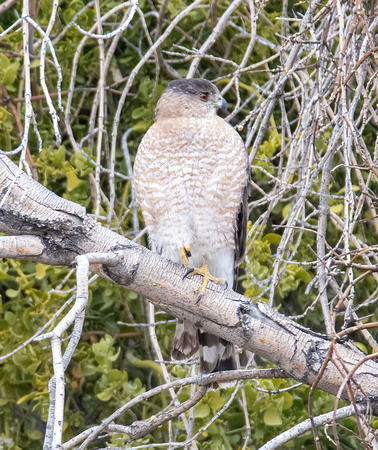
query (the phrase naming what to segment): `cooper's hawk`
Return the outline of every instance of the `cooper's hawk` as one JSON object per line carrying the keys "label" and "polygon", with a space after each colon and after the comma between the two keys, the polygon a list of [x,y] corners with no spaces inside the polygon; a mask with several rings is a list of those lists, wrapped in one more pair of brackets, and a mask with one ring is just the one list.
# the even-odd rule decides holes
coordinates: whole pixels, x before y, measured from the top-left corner
{"label": "cooper's hawk", "polygon": [[[236,131],[224,120],[217,115],[217,109],[228,106],[218,90],[210,81],[202,79],[181,79],[170,82],[159,101],[155,113],[155,121],[140,143],[134,166],[134,185],[137,201],[141,206],[148,232],[151,249],[172,261],[185,263],[204,276],[200,297],[205,293],[207,279],[224,278],[232,289],[234,282],[235,268],[244,256],[246,232],[247,210],[248,157],[242,140]],[[222,339],[196,328],[190,323],[178,321],[171,356],[176,360],[185,360],[199,353],[200,359],[200,372],[207,373],[235,368],[234,345]]]}

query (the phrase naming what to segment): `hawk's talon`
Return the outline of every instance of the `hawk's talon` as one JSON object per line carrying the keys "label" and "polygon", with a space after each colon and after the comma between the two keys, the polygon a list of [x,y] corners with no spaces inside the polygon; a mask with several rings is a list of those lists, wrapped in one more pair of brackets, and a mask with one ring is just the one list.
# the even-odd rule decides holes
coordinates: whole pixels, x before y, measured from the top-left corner
{"label": "hawk's talon", "polygon": [[192,269],[188,269],[188,270],[183,277],[183,280],[192,273],[194,272],[194,268],[190,268]]}
{"label": "hawk's talon", "polygon": [[203,296],[204,295],[200,294],[197,299],[196,304],[198,304],[199,303]]}
{"label": "hawk's talon", "polygon": [[201,299],[205,293],[206,288],[209,280],[214,281],[212,282],[226,284],[226,290],[228,286],[226,279],[222,278],[217,278],[211,275],[207,266],[207,264],[203,264],[200,268],[195,268],[189,269],[185,275],[184,275],[183,279],[187,277],[188,275],[193,274],[197,274],[202,276],[203,278],[203,282],[200,289],[200,293],[196,303],[198,303]]}
{"label": "hawk's talon", "polygon": [[179,248],[179,252],[180,256],[184,261],[185,265],[187,265],[189,264],[188,257],[192,256],[191,253],[191,249],[189,244],[182,246]]}
{"label": "hawk's talon", "polygon": [[224,283],[225,285],[225,290],[229,289],[228,288],[228,283],[226,279]]}

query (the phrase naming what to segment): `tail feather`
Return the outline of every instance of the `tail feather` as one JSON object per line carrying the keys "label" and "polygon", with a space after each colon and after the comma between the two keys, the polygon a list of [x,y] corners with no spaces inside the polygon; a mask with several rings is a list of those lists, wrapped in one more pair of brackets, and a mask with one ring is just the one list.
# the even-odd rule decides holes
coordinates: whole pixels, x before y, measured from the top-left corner
{"label": "tail feather", "polygon": [[[221,371],[236,370],[235,349],[234,344],[200,329],[190,323],[179,320],[177,324],[172,346],[171,356],[173,360],[184,361],[194,356],[199,355],[200,365],[200,373],[207,374]],[[230,387],[235,383],[219,383],[220,387]],[[212,388],[218,388],[218,383],[213,383]]]}
{"label": "tail feather", "polygon": [[220,344],[224,349],[223,353],[218,359],[218,363],[215,371],[221,371],[236,370],[237,368],[236,364],[235,345],[219,337]]}
{"label": "tail feather", "polygon": [[186,360],[198,353],[199,349],[199,344],[197,334],[197,328],[189,322],[185,322],[178,320],[177,322],[175,334],[172,345],[172,349],[171,354],[172,359],[179,361]]}
{"label": "tail feather", "polygon": [[235,345],[221,338],[199,329],[198,334],[200,345],[200,373],[210,373],[229,370],[236,370],[235,353]]}
{"label": "tail feather", "polygon": [[220,353],[223,353],[222,349],[219,348],[219,338],[216,336],[206,332],[198,328],[198,337],[200,345],[200,373],[211,373],[215,371],[218,364],[218,360]]}

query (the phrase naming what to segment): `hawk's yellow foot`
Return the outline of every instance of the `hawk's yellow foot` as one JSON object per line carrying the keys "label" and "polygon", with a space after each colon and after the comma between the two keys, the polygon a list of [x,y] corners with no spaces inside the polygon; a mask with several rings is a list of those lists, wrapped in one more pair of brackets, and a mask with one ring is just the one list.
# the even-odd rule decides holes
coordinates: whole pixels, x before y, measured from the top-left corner
{"label": "hawk's yellow foot", "polygon": [[197,301],[197,303],[199,302],[204,294],[209,280],[210,280],[216,283],[220,283],[225,284],[227,289],[227,281],[223,278],[217,278],[211,275],[208,268],[207,264],[203,264],[200,268],[195,268],[189,269],[187,273],[185,274],[184,278],[188,276],[188,275],[197,274],[203,276],[203,280],[200,291]]}
{"label": "hawk's yellow foot", "polygon": [[179,248],[179,252],[180,256],[184,261],[184,262],[187,266],[189,264],[188,257],[192,256],[191,255],[191,252],[190,245],[188,244]]}

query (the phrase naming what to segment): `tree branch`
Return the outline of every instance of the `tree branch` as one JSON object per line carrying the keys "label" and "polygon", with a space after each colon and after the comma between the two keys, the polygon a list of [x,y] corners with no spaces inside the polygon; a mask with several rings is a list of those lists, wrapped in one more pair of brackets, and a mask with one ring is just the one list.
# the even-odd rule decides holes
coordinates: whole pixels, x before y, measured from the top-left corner
{"label": "tree branch", "polygon": [[[154,304],[166,312],[195,324],[203,329],[228,340],[269,360],[284,370],[286,374],[299,381],[311,385],[315,379],[331,344],[327,336],[312,332],[290,320],[261,302],[254,304],[248,298],[211,282],[204,297],[197,303],[198,291],[201,281],[201,276],[184,277],[186,270],[183,266],[173,263],[103,227],[87,216],[84,208],[57,196],[29,177],[5,156],[0,155],[0,191],[2,200],[0,207],[0,231],[10,235],[38,236],[45,249],[34,255],[20,253],[19,257],[49,264],[72,264],[77,256],[82,254],[111,252],[120,259],[117,265],[90,264],[92,271],[146,297]],[[357,401],[363,401],[364,397],[358,387],[358,383],[362,384],[374,414],[378,414],[378,363],[369,359],[355,371],[352,386]],[[344,366],[349,372],[366,356],[351,342],[340,341],[335,344]],[[328,364],[317,386],[327,392],[336,395],[346,376],[338,371],[334,364]],[[340,397],[349,400],[345,389]]]}
{"label": "tree branch", "polygon": [[4,13],[6,11],[16,4],[18,0],[7,0],[1,4],[0,7],[0,14]]}
{"label": "tree branch", "polygon": [[[272,450],[276,449],[280,447],[287,442],[311,430],[312,426],[311,419],[307,419],[302,422],[298,424],[286,431],[280,434],[268,442],[259,449],[261,450]],[[355,414],[353,406],[348,406],[341,408],[337,411],[336,418],[334,416],[333,411],[314,417],[314,423],[317,428],[323,425],[332,423],[335,419],[338,420],[346,418],[351,416]],[[359,412],[364,413],[366,409],[364,406]]]}

